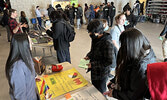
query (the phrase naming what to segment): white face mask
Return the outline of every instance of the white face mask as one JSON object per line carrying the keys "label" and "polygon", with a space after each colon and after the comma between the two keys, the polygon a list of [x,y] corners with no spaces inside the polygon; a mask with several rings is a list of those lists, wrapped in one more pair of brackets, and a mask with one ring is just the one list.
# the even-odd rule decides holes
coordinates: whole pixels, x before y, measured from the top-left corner
{"label": "white face mask", "polygon": [[104,29],[104,31],[107,31],[109,28],[108,24]]}

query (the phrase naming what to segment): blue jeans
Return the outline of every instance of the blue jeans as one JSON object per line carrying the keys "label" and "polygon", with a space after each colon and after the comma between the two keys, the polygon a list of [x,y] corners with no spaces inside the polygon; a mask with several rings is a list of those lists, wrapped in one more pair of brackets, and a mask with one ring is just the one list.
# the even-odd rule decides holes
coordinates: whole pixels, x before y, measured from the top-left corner
{"label": "blue jeans", "polygon": [[70,55],[69,48],[66,50],[59,50],[55,51],[57,52],[57,58],[59,63],[66,62],[72,63],[71,62]]}
{"label": "blue jeans", "polygon": [[104,77],[102,79],[98,80],[92,80],[91,78],[92,83],[95,87],[97,89],[103,94],[105,91],[106,93],[106,83],[108,79],[108,76]]}
{"label": "blue jeans", "polygon": [[37,17],[38,22],[40,26],[42,25],[42,21],[41,17]]}

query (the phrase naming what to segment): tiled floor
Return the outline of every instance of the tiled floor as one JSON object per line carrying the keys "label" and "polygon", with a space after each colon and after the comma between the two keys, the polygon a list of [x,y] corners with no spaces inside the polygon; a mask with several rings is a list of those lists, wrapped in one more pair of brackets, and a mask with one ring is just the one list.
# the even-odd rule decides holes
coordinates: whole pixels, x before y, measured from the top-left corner
{"label": "tiled floor", "polygon": [[[71,47],[70,48],[72,64],[86,79],[90,81],[90,73],[86,74],[86,70],[84,69],[78,68],[78,66],[77,66],[79,63],[81,58],[85,57],[85,56],[90,49],[90,39],[86,29],[86,28],[85,24],[80,30],[76,29],[76,36],[75,40],[71,43]],[[9,86],[5,76],[5,65],[7,57],[8,57],[10,45],[8,41],[7,43],[6,30],[6,29],[0,26],[0,34],[1,32],[0,41],[0,88],[0,100],[10,100],[9,93],[8,94]],[[157,57],[158,62],[163,60],[162,54],[162,46],[161,48],[162,40],[161,42],[158,38],[159,34],[162,30],[163,29],[163,25],[162,24],[158,24],[147,22],[143,23],[138,23],[137,28],[143,32],[150,42],[152,46]],[[39,50],[37,52],[38,55],[42,54],[42,52],[43,51]]]}

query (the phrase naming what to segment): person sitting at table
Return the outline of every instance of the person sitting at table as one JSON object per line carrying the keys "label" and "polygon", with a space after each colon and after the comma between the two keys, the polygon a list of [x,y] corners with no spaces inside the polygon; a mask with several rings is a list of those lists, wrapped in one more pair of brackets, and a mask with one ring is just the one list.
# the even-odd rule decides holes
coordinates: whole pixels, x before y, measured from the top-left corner
{"label": "person sitting at table", "polygon": [[9,85],[10,87],[9,92],[11,100],[38,100],[38,98],[36,90],[35,73],[34,64],[33,62],[31,53],[30,48],[31,47],[29,42],[27,34],[14,34],[11,42],[11,46],[9,56],[6,63],[6,69],[5,67],[6,72],[6,76],[8,80]]}
{"label": "person sitting at table", "polygon": [[120,37],[120,43],[121,43],[119,51],[118,50],[117,61],[116,74],[114,79],[112,79],[110,83],[108,85],[110,91],[109,92],[105,92],[104,94],[118,99],[121,100],[143,100],[145,97],[148,90],[148,88],[146,84],[147,80],[146,75],[147,64],[154,63],[156,60],[154,52],[151,47],[150,43],[149,42],[146,38],[139,30],[133,28],[123,32]]}
{"label": "person sitting at table", "polygon": [[91,48],[89,53],[88,53],[84,59],[89,60],[90,58],[90,63],[88,64],[88,68],[91,69],[91,81],[94,86],[102,93],[106,91],[106,83],[108,79],[108,77],[110,73],[110,65],[112,64],[113,52],[113,47],[110,34],[105,32],[104,31],[104,25],[102,21],[94,19],[96,20],[92,20],[88,25],[87,28],[89,35],[92,40]]}

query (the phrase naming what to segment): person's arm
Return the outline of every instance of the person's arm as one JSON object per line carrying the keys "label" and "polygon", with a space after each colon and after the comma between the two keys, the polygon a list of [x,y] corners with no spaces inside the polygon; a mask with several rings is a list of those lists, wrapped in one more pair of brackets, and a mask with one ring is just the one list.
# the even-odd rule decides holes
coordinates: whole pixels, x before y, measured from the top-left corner
{"label": "person's arm", "polygon": [[27,17],[25,17],[27,21],[28,24],[29,22],[29,21]]}
{"label": "person's arm", "polygon": [[51,30],[48,30],[45,32],[54,39],[58,39],[59,35],[62,34],[64,26],[63,28],[63,25],[65,24],[60,24],[56,23],[55,25],[54,23],[54,27],[53,25],[51,29],[53,30],[49,31]]}
{"label": "person's arm", "polygon": [[160,36],[162,36],[166,34],[167,32],[167,22],[166,25],[165,25],[163,30],[160,34]]}
{"label": "person's arm", "polygon": [[17,65],[13,67],[13,71],[11,75],[11,79],[10,83],[12,87],[13,92],[12,90],[12,92],[15,100],[27,100],[26,94],[27,96],[26,91],[27,91],[25,79],[26,78],[24,73],[22,69],[17,67],[17,66],[21,66],[22,67],[26,65],[21,65],[15,64]]}
{"label": "person's arm", "polygon": [[115,40],[112,40],[113,45],[117,48],[118,51],[119,49],[119,47]]}
{"label": "person's arm", "polygon": [[19,17],[19,22],[21,22],[21,17]]}
{"label": "person's arm", "polygon": [[19,28],[26,27],[28,26],[25,24],[25,23],[21,25],[21,23],[19,23],[13,30],[13,32],[14,34],[18,32]]}
{"label": "person's arm", "polygon": [[117,34],[120,34],[116,32],[118,31],[115,29],[116,27],[115,25],[114,29],[111,29],[110,34],[112,38],[112,42],[113,44],[117,49],[118,50],[119,50],[119,46],[116,42],[117,36]]}
{"label": "person's arm", "polygon": [[145,75],[146,68],[143,67],[148,65],[145,64],[143,65],[139,65],[142,67],[138,68],[134,66],[133,67],[132,71],[130,75],[130,79],[129,83],[130,85],[129,89],[125,90],[119,90],[115,89],[112,91],[112,95],[114,98],[126,100],[137,100],[142,98],[145,94],[147,90],[147,87],[145,83],[147,81],[146,78],[146,73]]}

